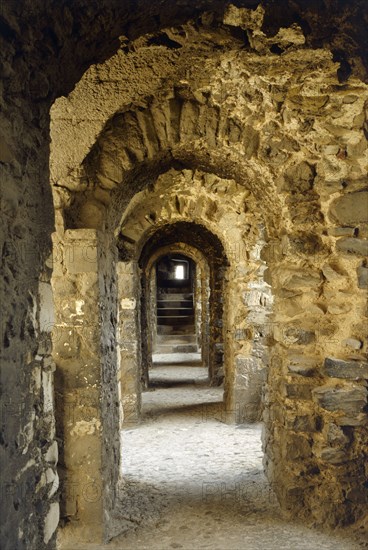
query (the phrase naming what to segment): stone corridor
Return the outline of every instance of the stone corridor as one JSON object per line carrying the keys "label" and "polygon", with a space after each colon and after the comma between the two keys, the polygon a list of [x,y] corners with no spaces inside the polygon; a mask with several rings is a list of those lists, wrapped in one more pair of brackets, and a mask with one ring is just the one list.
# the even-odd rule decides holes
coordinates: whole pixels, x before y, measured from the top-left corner
{"label": "stone corridor", "polygon": [[126,533],[114,539],[107,545],[61,546],[60,550],[98,550],[102,549],[141,550],[169,550],[173,549],[192,550],[292,550],[359,550],[368,546],[356,533],[342,531],[334,534],[308,528],[297,521],[289,521],[283,517],[275,495],[263,472],[261,435],[262,427],[259,423],[237,426],[227,425],[221,421],[222,389],[209,387],[206,383],[207,374],[204,368],[166,365],[154,368],[151,377],[153,387],[143,394],[143,419],[140,425],[126,427],[123,431],[123,445],[122,466],[125,482],[131,490],[123,492],[125,500],[119,512],[125,525]]}
{"label": "stone corridor", "polygon": [[[75,550],[79,544],[161,548],[211,547],[353,548],[362,541],[347,537],[349,529],[368,538],[368,94],[368,0],[0,0],[0,247],[2,255],[0,294],[0,473],[0,543],[2,550],[54,550],[57,544]],[[180,380],[170,380],[168,353],[190,352],[191,365],[180,365]]]}

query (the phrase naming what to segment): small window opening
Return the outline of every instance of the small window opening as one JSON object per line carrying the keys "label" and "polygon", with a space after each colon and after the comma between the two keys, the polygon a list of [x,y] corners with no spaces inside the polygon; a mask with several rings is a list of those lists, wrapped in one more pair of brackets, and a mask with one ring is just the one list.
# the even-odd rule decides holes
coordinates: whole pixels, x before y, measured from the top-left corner
{"label": "small window opening", "polygon": [[179,280],[183,280],[184,278],[184,265],[182,264],[175,266],[175,279]]}

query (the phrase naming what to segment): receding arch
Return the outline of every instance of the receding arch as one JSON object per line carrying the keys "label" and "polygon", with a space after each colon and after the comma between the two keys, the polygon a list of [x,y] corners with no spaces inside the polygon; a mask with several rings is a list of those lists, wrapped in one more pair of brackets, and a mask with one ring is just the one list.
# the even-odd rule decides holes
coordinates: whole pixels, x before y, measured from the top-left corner
{"label": "receding arch", "polygon": [[[253,157],[258,147],[258,135],[252,128],[239,120],[232,121],[230,113],[208,103],[185,102],[178,98],[144,111],[146,117],[157,121],[150,133],[134,112],[116,115],[107,123],[96,144],[83,163],[82,174],[82,191],[73,193],[70,207],[65,210],[66,223],[68,227],[97,227],[116,226],[119,213],[123,211],[134,195],[156,179],[158,175],[172,168],[198,168],[223,178],[233,179],[250,190],[264,211],[270,229],[275,231],[287,223],[281,219],[285,213],[272,172],[265,162],[260,162]],[[194,105],[198,110],[191,116],[192,125],[187,128],[188,109],[185,104]],[[129,138],[131,132],[138,137],[133,141],[135,148],[127,150]],[[125,131],[127,117],[134,117],[129,119],[130,133]],[[113,149],[109,151],[109,144],[113,144]],[[103,174],[102,165],[108,174]]]}
{"label": "receding arch", "polygon": [[[37,325],[39,313],[44,314],[43,294],[38,287],[48,283],[49,261],[45,267],[45,259],[51,252],[50,236],[53,220],[39,224],[38,208],[52,212],[51,198],[47,192],[49,143],[48,123],[50,103],[56,96],[68,93],[91,63],[102,61],[119,47],[118,37],[123,33],[130,37],[182,22],[191,17],[200,16],[202,9],[213,10],[222,15],[224,2],[201,2],[200,7],[189,1],[179,6],[167,1],[161,5],[144,2],[113,2],[90,4],[82,1],[68,6],[34,2],[31,10],[23,3],[6,2],[1,8],[4,22],[6,66],[4,78],[4,92],[6,128],[5,157],[7,188],[14,190],[6,216],[8,222],[8,243],[16,242],[28,252],[26,261],[19,254],[7,256],[7,262],[11,268],[6,280],[5,295],[9,297],[4,306],[5,357],[10,375],[10,392],[4,392],[6,397],[16,389],[16,396],[22,391],[38,409],[42,408],[43,399],[42,388],[34,389],[34,381],[39,379],[41,355],[49,369],[49,336]],[[17,502],[13,493],[4,497],[4,516],[9,546],[28,545],[30,540],[37,546],[44,544],[44,517],[48,517],[50,506],[55,510],[57,495],[51,501],[33,492],[36,475],[45,473],[48,466],[45,456],[56,444],[52,430],[52,410],[34,421],[32,404],[29,414],[11,420],[4,436],[7,451],[5,470],[6,478],[13,482],[15,474],[21,470],[28,495],[38,513],[33,525],[29,520],[29,509],[20,507],[16,515],[12,511]],[[355,73],[364,81],[367,74],[359,57],[365,50],[359,34],[365,18],[359,15],[366,8],[363,0],[353,5],[331,4],[320,14],[317,7],[307,10],[291,5],[270,24],[274,4],[267,4],[268,22],[263,28],[266,34],[275,34],[279,24],[284,27],[299,13],[304,27],[308,29],[307,44],[320,45],[320,27],[326,29],[325,38],[334,51],[338,43],[336,58],[348,63],[353,58]],[[307,482],[328,487],[306,499],[304,509],[306,514],[316,509],[316,520],[336,522],[344,518],[350,521],[362,515],[358,504],[347,502],[346,492],[341,486],[341,476],[334,474],[334,467],[321,460],[327,472],[325,478]],[[358,495],[364,479],[364,449],[359,442],[363,439],[360,427],[356,427],[357,438],[356,453],[350,459],[360,461],[359,472],[355,470],[352,484]],[[342,502],[339,515],[333,502],[323,516],[319,515],[318,497],[330,493],[329,479],[336,481],[336,502]],[[27,425],[36,428],[28,450],[15,445],[14,433],[23,433]],[[343,254],[342,263],[351,266],[347,280],[353,289],[357,287],[356,269],[365,267]],[[328,352],[346,358],[346,351],[339,339],[335,350],[322,335],[320,347],[327,343]],[[26,230],[21,232],[14,215],[18,204],[23,206],[18,212],[19,218],[27,221]],[[337,92],[342,95],[353,90],[356,82],[351,81]],[[39,448],[38,433],[47,439],[43,449]],[[338,417],[336,411],[331,414],[318,410],[325,418]],[[16,530],[10,516],[16,516],[21,528]],[[329,237],[334,251],[336,241],[342,246],[341,239]],[[359,289],[359,302],[365,301],[364,289]],[[51,427],[45,437],[43,418]],[[338,162],[334,153],[330,159],[334,168]],[[332,300],[331,296],[322,305],[327,309]],[[22,288],[27,290],[27,296],[19,297]],[[29,459],[36,462],[24,471]],[[358,305],[356,313],[363,314],[363,306]],[[311,114],[304,108],[304,121]],[[349,382],[339,380],[339,384],[348,387]],[[47,387],[52,390],[52,375],[47,375],[51,381]],[[235,3],[249,7],[248,1]],[[331,381],[323,375],[323,381],[331,385]],[[8,66],[14,71],[9,79]],[[23,329],[14,333],[14,325]],[[354,117],[348,113],[347,118],[353,122]],[[357,94],[364,96],[361,86]],[[289,476],[298,479],[294,471]],[[322,365],[323,358],[321,354],[318,358]],[[338,86],[337,78],[332,86]],[[64,32],[66,20],[68,31]],[[318,433],[316,438],[326,436]],[[53,536],[49,529],[47,537]],[[288,21],[283,20],[286,12]]]}
{"label": "receding arch", "polygon": [[[180,222],[164,226],[148,239],[142,248],[139,260],[139,264],[142,270],[142,290],[147,294],[149,287],[149,278],[152,267],[159,257],[171,251],[186,253],[194,259],[201,261],[205,258],[209,271],[210,300],[209,305],[210,330],[209,339],[209,354],[208,361],[210,381],[214,384],[222,382],[224,367],[223,363],[224,353],[224,334],[223,330],[224,314],[222,296],[226,293],[225,282],[226,269],[229,263],[222,244],[218,237],[204,227],[194,223],[184,222]],[[150,357],[149,351],[144,347],[149,338],[145,337],[143,341],[143,356]],[[143,334],[147,336],[147,321],[143,316]],[[231,392],[225,387],[225,396]]]}
{"label": "receding arch", "polygon": [[[141,267],[141,288],[142,292],[141,311],[142,349],[142,361],[143,381],[146,386],[148,380],[154,346],[152,339],[152,333],[158,329],[152,326],[152,312],[155,316],[157,309],[156,299],[157,294],[156,281],[156,267],[164,257],[176,255],[191,260],[195,267],[196,276],[200,276],[200,296],[195,298],[196,304],[200,304],[201,327],[195,326],[195,334],[200,331],[200,339],[199,346],[201,350],[201,357],[202,365],[208,372],[209,379],[220,384],[224,376],[218,371],[216,379],[210,364],[210,330],[210,298],[211,294],[210,281],[210,269],[205,254],[198,249],[182,241],[178,241],[166,246],[152,250],[152,254]],[[197,325],[197,311],[194,317]],[[153,306],[154,312],[148,310]]]}
{"label": "receding arch", "polygon": [[[282,373],[288,373],[289,351],[293,344],[299,345],[298,338],[283,339],[285,318],[291,327],[291,334],[305,335],[308,353],[315,353],[321,362],[321,347],[311,350],[316,338],[314,330],[314,315],[321,315],[329,308],[318,299],[322,291],[321,258],[314,262],[310,249],[316,250],[323,240],[319,197],[315,191],[318,177],[320,182],[329,171],[329,160],[323,152],[313,150],[312,161],[306,166],[299,160],[310,147],[308,124],[299,126],[296,140],[291,134],[299,116],[304,119],[304,101],[308,113],[310,106],[310,82],[304,80],[297,103],[288,91],[295,89],[289,83],[281,94],[266,77],[263,90],[270,88],[265,100],[267,108],[259,110],[263,118],[260,130],[248,125],[246,120],[233,114],[240,104],[235,90],[226,101],[216,101],[210,88],[203,96],[198,95],[198,89],[185,85],[167,89],[170,97],[161,97],[158,104],[153,105],[150,97],[144,106],[128,105],[108,122],[83,166],[77,166],[75,185],[62,208],[67,228],[107,229],[111,238],[105,249],[113,243],[112,233],[119,225],[119,217],[125,205],[137,191],[154,182],[156,176],[171,167],[201,168],[210,173],[232,178],[251,189],[262,212],[269,238],[273,247],[268,264],[275,268],[268,272],[278,294],[275,323],[276,330],[270,339],[276,350],[275,355],[280,361],[271,362],[271,409],[277,408],[275,403],[284,409],[279,426],[273,420],[268,423],[269,456],[274,458],[273,447],[277,453],[275,472],[269,467],[270,474],[280,486],[281,500],[288,501],[288,495],[282,476],[286,459],[284,451],[277,450],[278,442],[288,437],[287,409],[283,408],[285,397],[272,383]],[[296,76],[289,81],[299,86],[298,79],[310,63],[314,64],[314,52],[304,51],[306,67],[295,64]],[[307,172],[308,200],[300,207],[302,193],[295,191],[294,179],[298,178],[298,169],[303,187]],[[329,74],[335,70],[329,56],[324,53],[319,57],[317,73],[327,69]],[[319,221],[309,236],[303,227],[305,212]],[[312,452],[305,446],[305,454],[310,463],[310,472],[319,460],[318,450]],[[106,171],[109,161],[121,165],[121,173],[111,179]],[[298,168],[285,183],[283,171],[290,159]],[[287,301],[290,285],[292,294],[299,282],[302,287],[302,297]],[[109,158],[109,132],[120,150]],[[164,128],[160,141],[154,121],[156,116]],[[304,316],[303,307],[310,302],[314,308]],[[280,67],[288,58],[284,56],[271,65]],[[323,262],[327,261],[329,241],[327,236]],[[312,106],[312,118],[319,119],[318,109]],[[308,236],[308,251],[299,244]],[[292,256],[292,276],[288,264],[287,255]],[[246,68],[246,81],[253,66]],[[310,510],[312,496],[304,508]],[[106,324],[114,325],[113,314]],[[298,276],[300,270],[306,273],[306,277]],[[239,322],[239,331],[247,332]],[[249,97],[257,96],[253,88]],[[254,299],[259,301],[259,296],[254,291]],[[110,274],[115,270],[112,260]],[[293,375],[286,374],[288,383]],[[129,145],[123,140],[129,135]],[[253,338],[251,328],[247,338]],[[332,98],[332,102],[336,100],[338,92]],[[333,166],[338,161],[333,157]]]}

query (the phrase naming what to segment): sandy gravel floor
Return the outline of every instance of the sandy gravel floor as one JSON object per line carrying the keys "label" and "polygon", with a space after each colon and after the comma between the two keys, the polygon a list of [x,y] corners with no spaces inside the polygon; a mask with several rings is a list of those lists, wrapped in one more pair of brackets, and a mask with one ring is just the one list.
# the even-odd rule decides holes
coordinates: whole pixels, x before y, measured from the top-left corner
{"label": "sandy gravel floor", "polygon": [[[205,385],[206,373],[200,367],[155,367],[151,375],[152,389],[143,394],[144,421],[138,426],[128,427],[123,431],[123,471],[127,482],[124,503],[118,512],[124,519],[127,532],[113,539],[106,547],[128,550],[205,549],[222,550],[351,550],[366,547],[364,543],[354,540],[345,532],[324,533],[283,518],[273,493],[262,471],[261,424],[255,424],[237,427],[224,424],[219,415],[222,392],[221,388],[209,388]],[[96,550],[106,546],[90,545],[72,547]],[[170,388],[166,387],[171,383],[175,385]]]}

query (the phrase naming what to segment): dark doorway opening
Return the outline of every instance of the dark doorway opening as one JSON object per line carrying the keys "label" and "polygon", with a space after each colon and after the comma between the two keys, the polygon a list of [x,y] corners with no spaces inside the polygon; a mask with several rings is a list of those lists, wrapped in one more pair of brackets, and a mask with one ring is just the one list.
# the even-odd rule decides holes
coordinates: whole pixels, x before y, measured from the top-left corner
{"label": "dark doorway opening", "polygon": [[188,360],[193,353],[198,355],[197,360],[201,361],[199,338],[196,320],[198,313],[195,306],[197,289],[196,284],[196,264],[191,258],[177,254],[170,254],[159,259],[156,264],[157,314],[157,332],[155,346],[152,353],[163,354],[175,354],[173,360]]}

